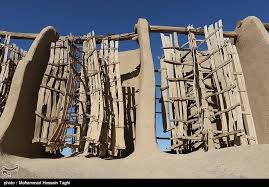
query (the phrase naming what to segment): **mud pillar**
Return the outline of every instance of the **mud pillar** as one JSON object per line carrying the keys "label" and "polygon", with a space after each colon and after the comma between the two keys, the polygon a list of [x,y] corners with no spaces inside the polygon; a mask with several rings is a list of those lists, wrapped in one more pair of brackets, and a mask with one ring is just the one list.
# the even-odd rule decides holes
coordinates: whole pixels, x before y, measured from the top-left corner
{"label": "mud pillar", "polygon": [[140,72],[140,76],[139,80],[140,84],[139,93],[137,113],[136,130],[136,138],[134,154],[141,156],[146,156],[158,153],[159,151],[156,140],[155,129],[155,86],[154,67],[151,50],[150,44],[149,29],[149,25],[146,19],[142,19],[140,18],[136,26],[137,31],[138,35],[138,40],[140,48],[140,59],[141,63]]}
{"label": "mud pillar", "polygon": [[238,35],[236,42],[236,45],[241,63],[246,83],[247,90],[256,130],[258,142],[260,144],[264,144],[269,143],[269,77],[269,35],[267,31],[261,21],[257,17],[251,16],[246,18],[237,25],[236,31]]}
{"label": "mud pillar", "polygon": [[57,41],[59,36],[58,35],[54,28],[49,26],[42,30],[34,41],[31,46],[25,57],[19,62],[13,77],[10,90],[6,104],[6,106],[0,119],[0,144],[1,152],[14,155],[26,157],[44,157],[49,154],[43,152],[44,147],[39,144],[32,144],[32,140],[35,126],[35,112],[38,94],[40,85],[49,60],[51,42]]}

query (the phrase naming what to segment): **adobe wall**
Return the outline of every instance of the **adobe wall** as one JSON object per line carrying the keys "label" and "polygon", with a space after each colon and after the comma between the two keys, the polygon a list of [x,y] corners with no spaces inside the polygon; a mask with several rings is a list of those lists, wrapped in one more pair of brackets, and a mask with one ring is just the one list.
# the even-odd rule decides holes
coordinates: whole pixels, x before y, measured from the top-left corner
{"label": "adobe wall", "polygon": [[138,100],[139,94],[139,90],[140,82],[139,84],[140,64],[140,51],[141,50],[137,49],[135,50],[131,50],[119,52],[120,69],[123,92],[124,115],[124,121],[125,125],[124,136],[126,145],[126,149],[124,150],[123,151],[121,155],[125,157],[129,155],[134,152],[135,135],[135,131],[136,121],[135,123],[136,115],[136,111]]}
{"label": "adobe wall", "polygon": [[237,26],[236,31],[238,35],[236,42],[236,45],[241,63],[246,84],[249,100],[254,120],[258,141],[259,144],[264,144],[269,143],[269,82],[269,35],[267,31],[261,21],[257,17],[251,16],[246,18]]}
{"label": "adobe wall", "polygon": [[136,135],[135,150],[133,156],[146,157],[150,154],[156,155],[160,154],[160,152],[156,139],[155,113],[155,82],[154,67],[151,49],[150,43],[149,28],[149,22],[145,19],[139,18],[137,25],[136,23],[136,28],[138,36],[138,41],[140,48],[140,57],[141,65],[140,70],[139,85],[140,83],[139,92],[139,97],[137,110],[136,131]]}
{"label": "adobe wall", "polygon": [[53,27],[45,27],[40,33],[34,41],[25,57],[19,62],[14,75],[6,105],[6,106],[0,119],[0,144],[1,152],[14,155],[26,157],[42,157],[47,156],[44,154],[43,147],[39,144],[32,144],[31,139],[32,141],[35,124],[35,112],[38,93],[40,84],[48,62],[51,42],[57,41],[59,37]]}

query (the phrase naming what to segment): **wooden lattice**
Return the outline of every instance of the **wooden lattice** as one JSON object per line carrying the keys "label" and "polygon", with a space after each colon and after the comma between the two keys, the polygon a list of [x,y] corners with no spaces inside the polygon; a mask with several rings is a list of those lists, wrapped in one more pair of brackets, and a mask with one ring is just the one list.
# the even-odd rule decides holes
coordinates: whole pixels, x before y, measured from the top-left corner
{"label": "wooden lattice", "polygon": [[104,39],[101,43],[100,48],[98,51],[94,33],[90,33],[87,37],[83,44],[82,49],[76,46],[68,40],[52,43],[49,62],[40,87],[36,112],[36,120],[34,137],[33,142],[42,142],[46,147],[47,151],[54,152],[65,147],[71,147],[74,151],[83,153],[84,155],[103,156],[116,156],[120,155],[119,150],[125,149],[124,130],[124,113],[123,96],[119,66],[118,51],[118,41]]}
{"label": "wooden lattice", "polygon": [[24,52],[23,50],[18,48],[15,44],[10,44],[10,35],[7,35],[4,37],[4,41],[0,43],[0,65],[1,63],[0,70],[0,116],[1,116],[4,110],[6,103],[7,98],[9,93],[10,87],[14,73],[18,63],[22,58],[25,54],[25,50]]}
{"label": "wooden lattice", "polygon": [[36,117],[35,130],[34,135],[33,142],[41,142],[47,146],[47,151],[55,151],[64,146],[65,140],[65,131],[69,124],[74,125],[71,117],[70,116],[74,109],[73,110],[71,106],[76,99],[75,95],[76,89],[76,79],[77,75],[73,67],[75,66],[76,61],[74,58],[74,48],[67,39],[66,41],[61,41],[51,44],[50,59],[40,87],[36,111]]}
{"label": "wooden lattice", "polygon": [[84,63],[88,73],[88,87],[90,91],[90,118],[87,129],[86,142],[84,148],[84,154],[88,154],[88,150],[93,150],[94,154],[97,154],[96,148],[99,150],[100,155],[105,155],[118,156],[118,150],[125,149],[124,132],[124,112],[122,88],[120,74],[118,55],[118,41],[116,41],[105,39],[101,42],[102,43],[98,54],[97,51],[95,39],[93,35],[89,35],[91,39],[84,42],[83,49],[85,53],[85,63]]}
{"label": "wooden lattice", "polygon": [[[205,40],[197,40],[192,32],[193,27],[189,26],[188,42],[180,47],[178,43],[178,37],[177,33],[167,35],[161,34],[162,43],[164,51],[164,58],[160,59],[161,69],[162,112],[164,128],[165,131],[172,131],[172,144],[171,149],[179,153],[187,153],[202,148],[206,150],[231,146],[235,146],[251,144],[255,144],[256,138],[253,119],[252,117],[241,67],[238,55],[235,46],[231,44],[230,40],[223,37],[222,23],[221,20],[214,25],[204,28],[205,36]],[[207,49],[201,50],[205,48],[204,44],[207,44]]]}

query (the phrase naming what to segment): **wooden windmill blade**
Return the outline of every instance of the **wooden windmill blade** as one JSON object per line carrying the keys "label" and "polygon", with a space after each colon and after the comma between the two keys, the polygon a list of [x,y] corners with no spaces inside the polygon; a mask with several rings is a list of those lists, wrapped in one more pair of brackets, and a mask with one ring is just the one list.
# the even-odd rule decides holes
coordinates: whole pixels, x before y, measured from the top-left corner
{"label": "wooden windmill blade", "polygon": [[5,75],[7,70],[8,72],[9,62],[8,64],[9,51],[10,35],[6,35],[4,45],[4,51],[3,60],[1,64],[2,68],[1,66],[0,79],[1,83],[0,84],[0,91],[2,94],[4,90],[3,89],[5,82]]}
{"label": "wooden windmill blade", "polygon": [[[229,61],[229,63],[218,70],[223,76],[223,81],[221,82],[222,86],[222,89],[225,89],[232,85],[233,82],[232,81],[230,78],[229,73],[229,67],[232,61],[232,60],[230,57],[228,58],[225,52],[224,48],[222,48],[222,52],[221,50],[218,55],[219,59],[219,64],[222,64]],[[219,26],[217,22],[215,24],[215,28],[216,32],[212,38],[215,40],[216,49],[221,48],[223,45],[223,39],[222,41],[223,36],[220,36],[220,32],[222,31],[222,25]],[[223,93],[224,96],[226,101],[226,107],[228,108],[233,106],[237,104],[234,100],[233,90],[231,89]],[[228,119],[227,117],[228,123],[228,132],[234,131],[235,123],[235,117],[236,115],[235,110],[232,110],[228,112]],[[229,140],[228,145],[229,146],[231,146],[231,143],[229,143],[230,141],[234,141],[234,136],[228,136]],[[241,106],[237,106],[236,108],[240,107]]]}
{"label": "wooden windmill blade", "polygon": [[[218,50],[214,50],[211,43],[211,38],[210,38],[206,41],[209,53],[211,53],[214,55],[210,55],[210,60],[209,58],[210,64],[212,69],[216,69],[215,58],[216,55],[218,55],[215,51],[220,51]],[[216,71],[215,70],[212,74],[213,76],[214,84],[217,90],[217,92],[220,92],[221,90],[220,80],[218,79],[221,79],[221,75]],[[228,127],[228,125],[226,117],[224,113],[222,113],[221,116],[221,122],[222,126],[221,127],[223,131],[227,131]],[[224,98],[222,94],[218,94],[219,106],[220,110],[224,110]],[[205,37],[208,37],[212,31],[213,24],[212,26],[211,24],[209,29],[206,25],[204,28],[205,33]],[[223,138],[223,141],[227,142],[227,138]]]}
{"label": "wooden windmill blade", "polygon": [[[234,88],[228,91],[230,95],[231,104],[232,106],[238,103],[240,103],[240,105],[233,110],[232,109],[234,123],[233,124],[233,128],[228,130],[231,131],[235,131],[244,129],[242,115],[242,106],[238,89],[238,84],[237,84],[235,76],[232,74],[234,70],[233,71],[233,67],[234,59],[228,65],[223,68],[226,69],[226,79],[228,79],[229,85],[234,86]],[[223,53],[224,61],[231,58],[231,52],[226,44],[230,43],[230,41],[224,39],[223,34],[223,30],[221,29],[220,28],[217,36],[220,44],[219,44],[223,49]],[[234,143],[237,145],[247,145],[247,143],[246,139],[243,139],[242,136],[238,137],[237,138],[237,134],[235,134],[235,138],[232,137],[234,136],[230,136],[230,139],[234,139]],[[217,24],[216,23],[217,27],[222,28],[222,22],[220,19]]]}
{"label": "wooden windmill blade", "polygon": [[234,71],[233,73],[237,79],[239,94],[240,92],[240,96],[242,103],[242,113],[244,120],[244,128],[246,129],[247,137],[249,137],[249,144],[258,144],[258,142],[256,133],[255,126],[251,110],[248,98],[247,90],[246,88],[245,81],[242,69],[236,47],[234,45],[230,44],[228,46],[230,49],[232,53],[232,56],[234,60]]}
{"label": "wooden windmill blade", "polygon": [[[176,115],[179,118],[178,106],[176,102],[176,108],[177,108],[176,112],[172,111],[174,106],[172,102],[170,102],[170,98],[173,97],[177,97],[176,87],[176,83],[172,81],[169,81],[170,78],[174,78],[174,72],[173,74],[174,69],[173,64],[166,63],[165,65],[167,70],[167,81],[166,79],[168,86],[168,97],[166,102],[169,101],[168,103],[169,111],[169,119],[170,119],[169,123],[172,128],[172,130],[173,144],[178,144],[182,145],[181,141],[176,139],[175,138],[176,137],[178,132],[177,133],[176,124],[178,122],[172,121],[170,120],[172,119],[176,119]],[[162,46],[163,44],[165,59],[170,60],[172,60],[172,56],[171,49],[167,48],[167,47],[171,46],[170,41],[171,43],[170,36],[166,36],[163,34],[161,34]],[[179,147],[176,147],[175,149],[178,154],[179,152]]]}
{"label": "wooden windmill blade", "polygon": [[117,137],[116,137],[118,140],[118,144],[116,144],[119,150],[120,149],[124,149],[126,148],[124,134],[124,130],[125,126],[124,121],[124,113],[123,98],[122,85],[121,81],[120,64],[118,52],[119,50],[119,41],[115,41],[115,53],[114,55],[115,69],[117,84],[117,90],[118,102],[119,120],[118,127],[119,128],[115,129],[119,131],[115,133]]}
{"label": "wooden windmill blade", "polygon": [[[57,75],[58,70],[59,72],[59,68],[58,64],[60,63],[60,57],[61,47],[60,49],[61,44],[60,42],[56,42],[55,46],[55,54],[54,56],[52,69],[50,73],[49,74],[45,74],[45,76],[48,76],[48,83],[47,81],[46,85],[40,85],[43,86],[46,88],[45,95],[45,105],[47,105],[46,116],[48,119],[52,118],[52,108],[56,99],[55,95],[58,93],[64,94],[57,89],[52,87],[54,85]],[[46,144],[48,143],[48,135],[50,126],[52,123],[52,121],[44,121],[42,128],[41,139],[40,141]],[[54,94],[54,98],[53,96]]]}
{"label": "wooden windmill blade", "polygon": [[[194,84],[192,85],[196,86],[192,89],[196,92],[194,95],[200,97],[196,99],[197,108],[198,112],[198,117],[199,119],[198,124],[200,123],[203,136],[206,136],[203,140],[205,144],[205,149],[207,150],[213,149],[215,148],[213,140],[212,124],[209,118],[210,115],[209,110],[209,105],[206,99],[205,98],[206,92],[206,88],[203,79],[204,79],[203,75],[201,71],[201,67],[197,59],[197,48],[196,39],[193,33],[189,31],[188,39],[189,37],[189,44],[191,51],[194,66],[193,70],[194,74]],[[200,110],[201,114],[199,114]],[[194,90],[197,89],[197,91]],[[203,133],[206,132],[206,134]]]}
{"label": "wooden windmill blade", "polygon": [[[44,87],[40,87],[39,91],[37,104],[36,111],[36,115],[35,128],[34,137],[32,141],[33,143],[35,142],[39,142],[40,138],[41,131],[42,125],[43,124],[42,121],[43,120],[40,116],[42,113],[42,109],[44,105],[45,93],[45,89]],[[46,67],[45,75],[49,74],[51,72],[53,60],[54,60],[54,55],[55,47],[54,49],[55,43],[51,43],[50,56],[47,68]],[[42,83],[40,84],[45,85],[46,85],[47,81],[49,77],[47,76],[43,76]]]}
{"label": "wooden windmill blade", "polygon": [[[90,94],[90,99],[91,105],[90,103],[91,109],[90,108],[91,116],[88,127],[84,149],[84,154],[88,154],[90,141],[91,143],[96,142],[96,136],[99,123],[98,124],[99,116],[99,105],[100,93],[96,91],[99,89],[100,85],[99,77],[97,76],[100,74],[95,74],[89,77],[89,79],[90,89],[91,87]],[[88,57],[88,70],[89,74],[99,70],[96,69],[96,63],[98,63],[98,59],[96,57],[96,50]],[[86,49],[88,52],[92,49],[95,48],[95,44],[92,39],[87,40],[89,41],[88,45]],[[102,46],[103,48],[103,43]]]}

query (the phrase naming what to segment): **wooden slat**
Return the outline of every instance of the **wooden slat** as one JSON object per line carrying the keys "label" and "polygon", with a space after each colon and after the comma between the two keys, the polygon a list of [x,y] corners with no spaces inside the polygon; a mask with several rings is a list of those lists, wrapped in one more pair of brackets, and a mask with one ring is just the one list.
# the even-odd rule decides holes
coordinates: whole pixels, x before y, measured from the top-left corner
{"label": "wooden slat", "polygon": [[[223,79],[223,77],[219,71],[213,73],[213,77],[214,83],[217,89],[217,92],[220,92],[221,90],[220,79]],[[221,121],[222,125],[221,127],[223,130],[227,130],[228,128],[228,123],[225,114],[223,113],[221,117]],[[216,56],[219,54],[217,53],[213,53],[215,54],[211,56],[210,60],[210,64],[213,70],[214,69],[215,69],[217,65],[216,64]],[[222,110],[224,110],[224,101],[225,97],[221,94],[218,95],[218,96],[220,108]],[[212,37],[211,39],[207,41],[208,50],[211,54],[214,50],[216,50],[212,45],[211,43],[214,43],[214,41],[211,41]],[[212,24],[211,26],[210,24],[209,28],[206,26],[204,27],[205,37],[207,37],[213,28]],[[227,141],[227,139],[225,138],[222,140]]]}
{"label": "wooden slat", "polygon": [[[42,119],[38,116],[36,116],[35,126],[34,137],[32,141],[33,143],[35,142],[39,142],[40,138],[41,131],[42,125]],[[42,108],[44,104],[45,94],[45,88],[41,87],[39,91],[37,105],[36,110],[38,113],[42,113]],[[51,48],[50,50],[50,54],[49,63],[51,63],[52,65],[54,58],[54,48]],[[46,69],[45,74],[49,74],[52,68],[51,64],[50,66],[49,64]],[[47,81],[49,77],[45,76],[44,76],[41,84],[46,85]],[[52,46],[56,45],[54,44],[56,43],[51,43]]]}
{"label": "wooden slat", "polygon": [[[247,92],[238,92],[240,93],[240,97],[242,101],[242,109],[250,112],[251,115],[246,115],[244,121],[247,135],[248,135],[254,138],[256,140],[251,139],[249,140],[250,144],[258,144],[258,142],[255,127],[253,117],[251,113],[251,110],[248,98],[248,96]],[[230,44],[229,47],[232,52],[233,52],[232,56],[234,60],[234,64],[235,72],[242,72],[242,68],[240,62],[237,51],[235,46]],[[245,81],[243,74],[241,75],[237,75],[237,74],[235,75],[238,82],[238,89],[241,90],[246,90]]]}
{"label": "wooden slat", "polygon": [[206,149],[210,150],[215,148],[215,146],[212,137],[213,139],[212,126],[211,122],[209,119],[210,114],[209,109],[208,103],[206,99],[203,97],[207,94],[206,93],[205,85],[203,81],[205,79],[200,71],[201,71],[201,67],[198,63],[197,56],[197,47],[196,40],[194,34],[190,32],[188,36],[189,41],[190,45],[193,62],[194,66],[193,70],[194,78],[194,88],[193,86],[194,94],[195,98],[196,96],[196,101],[198,116],[199,119],[198,124],[200,123],[201,128],[205,128],[208,134],[208,138],[206,144],[207,145]]}
{"label": "wooden slat", "polygon": [[[179,103],[168,103],[169,109],[169,113],[170,119],[177,118],[181,118],[180,113]],[[168,92],[170,97],[178,97],[179,91],[179,90],[176,83],[174,82],[168,82]],[[163,47],[172,46],[172,36],[166,36],[163,34],[161,34],[161,38]],[[174,69],[174,65],[169,63],[166,64],[167,72],[167,78],[175,78]],[[173,60],[173,49],[164,49],[164,51],[165,59],[169,60]],[[172,131],[172,137],[173,137],[178,133],[183,133],[183,132],[179,130],[182,128],[177,128],[176,125],[177,122],[169,122],[171,123],[170,126],[175,128]],[[183,125],[180,121],[178,125],[179,127]],[[179,151],[180,150],[176,149],[177,153],[179,153]],[[176,140],[172,142],[178,142],[178,140]]]}
{"label": "wooden slat", "polygon": [[164,62],[169,64],[178,65],[185,65],[192,66],[192,64],[190,63],[186,63],[178,61],[172,60],[164,59]]}
{"label": "wooden slat", "polygon": [[[124,149],[126,148],[124,134],[124,126],[125,128],[124,121],[124,114],[123,97],[122,86],[121,82],[120,63],[116,63],[115,66],[115,70],[117,82],[117,89],[118,103],[119,117],[118,128],[116,125],[116,147],[119,149]],[[119,62],[119,56],[118,52],[119,48],[119,42],[117,41],[115,41],[115,49],[114,58],[114,62]]]}
{"label": "wooden slat", "polygon": [[165,132],[166,130],[170,128],[168,107],[168,103],[164,101],[168,99],[168,90],[167,75],[167,70],[165,62],[164,64],[164,59],[160,59],[161,73],[161,87],[166,89],[161,89],[161,98],[162,112],[163,128]]}
{"label": "wooden slat", "polygon": [[[240,103],[240,106],[236,107],[233,111],[232,109],[233,119],[234,121],[233,126],[230,127],[229,130],[230,131],[241,129],[244,129],[242,115],[242,111],[241,106],[242,106],[238,90],[238,86],[236,86],[233,90],[229,90],[228,92],[230,97],[231,105],[235,105],[236,103]],[[228,84],[232,84],[237,85],[236,79],[232,73],[233,71],[234,73],[233,65],[234,61],[232,61],[232,63],[227,66],[226,66],[222,69],[226,70],[226,77]],[[223,35],[223,31],[224,30],[220,29],[218,37],[219,45],[222,46],[229,44],[230,42],[228,39],[224,40]],[[231,135],[230,140],[232,140],[234,139],[234,143],[237,145],[246,145],[248,144],[246,140],[241,137],[235,137],[235,140]],[[223,47],[223,56],[224,60],[231,58],[231,51],[229,51],[227,46]],[[216,22],[216,27],[222,27],[222,22],[220,19],[217,24]]]}

